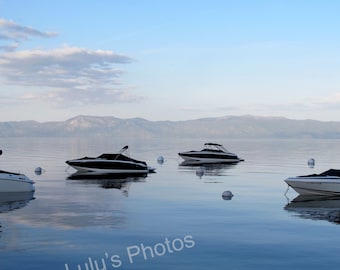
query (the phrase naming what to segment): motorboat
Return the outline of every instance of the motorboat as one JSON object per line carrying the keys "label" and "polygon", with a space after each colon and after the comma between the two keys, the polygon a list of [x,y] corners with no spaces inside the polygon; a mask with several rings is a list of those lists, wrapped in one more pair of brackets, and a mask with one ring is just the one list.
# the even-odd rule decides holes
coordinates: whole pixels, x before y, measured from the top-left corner
{"label": "motorboat", "polygon": [[35,190],[34,183],[34,181],[33,181],[25,175],[20,173],[16,173],[0,170],[0,192],[30,192]]}
{"label": "motorboat", "polygon": [[206,143],[204,144],[205,148],[199,151],[193,150],[191,151],[181,152],[177,154],[184,159],[186,161],[188,161],[194,163],[236,163],[244,160],[242,159],[241,159],[235,154],[228,151],[223,145],[215,143]]}
{"label": "motorboat", "polygon": [[[0,191],[1,193],[12,192],[28,192],[35,191],[34,182],[24,174],[0,170]],[[1,154],[2,156],[3,152],[0,148],[0,156]]]}
{"label": "motorboat", "polygon": [[124,154],[128,150],[128,146],[124,146],[118,153],[104,153],[97,157],[84,157],[77,159],[67,160],[66,163],[75,169],[80,172],[92,172],[114,174],[145,174],[153,171],[154,169],[150,168],[145,161],[142,161],[130,158],[130,157]]}
{"label": "motorboat", "polygon": [[340,195],[340,170],[331,169],[319,174],[314,174],[302,176],[292,177],[285,179],[285,182],[297,192],[300,194],[308,194],[331,195]]}

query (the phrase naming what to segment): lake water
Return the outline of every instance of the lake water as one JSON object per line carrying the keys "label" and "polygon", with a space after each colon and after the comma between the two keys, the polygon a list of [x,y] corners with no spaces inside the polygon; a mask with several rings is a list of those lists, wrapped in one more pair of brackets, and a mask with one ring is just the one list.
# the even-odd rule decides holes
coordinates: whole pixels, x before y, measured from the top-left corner
{"label": "lake water", "polygon": [[[336,221],[330,220],[328,212],[340,211],[340,200],[295,204],[291,202],[298,194],[290,188],[285,196],[287,186],[283,179],[291,176],[323,172],[330,168],[340,168],[340,140],[217,140],[232,151],[246,160],[236,165],[206,169],[204,176],[198,176],[196,167],[181,167],[177,152],[201,148],[205,140],[127,140],[108,138],[74,139],[65,138],[0,138],[0,145],[4,152],[0,159],[1,169],[24,173],[35,181],[34,199],[26,203],[19,202],[9,205],[6,212],[3,204],[0,216],[0,270],[19,269],[70,269],[126,269],[177,269],[338,269],[340,262],[340,228]],[[65,165],[64,160],[85,156],[95,156],[105,152],[115,152],[127,143],[130,147],[130,157],[147,161],[149,165],[156,168],[156,173],[128,182],[124,182],[109,186],[95,180],[67,180],[68,176],[75,171]],[[223,200],[222,193],[229,189],[234,195],[231,200]],[[316,161],[314,169],[307,166],[307,160],[313,157]],[[34,170],[38,166],[45,170],[41,175],[35,175]],[[163,156],[166,161],[162,164],[156,163],[159,156]]]}

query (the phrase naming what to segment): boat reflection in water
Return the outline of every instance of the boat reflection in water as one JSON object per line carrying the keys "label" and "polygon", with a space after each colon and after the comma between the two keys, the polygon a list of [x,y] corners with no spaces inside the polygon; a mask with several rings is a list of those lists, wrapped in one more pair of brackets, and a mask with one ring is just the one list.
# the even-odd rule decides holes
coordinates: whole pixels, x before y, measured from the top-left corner
{"label": "boat reflection in water", "polygon": [[296,213],[298,217],[307,219],[318,220],[326,220],[333,223],[340,224],[340,196],[333,196],[311,195],[299,195],[284,207],[285,210]]}
{"label": "boat reflection in water", "polygon": [[0,213],[2,213],[15,210],[26,206],[30,201],[34,199],[34,191],[29,191],[31,192],[0,192]]}
{"label": "boat reflection in water", "polygon": [[125,196],[128,196],[129,187],[132,182],[145,182],[145,178],[148,177],[146,173],[135,175],[137,174],[129,174],[125,173],[121,174],[114,173],[110,174],[110,173],[86,172],[81,172],[77,171],[79,172],[74,173],[66,178],[69,180],[81,180],[77,183],[90,184],[95,184],[102,188],[107,189],[120,189]]}
{"label": "boat reflection in water", "polygon": [[237,165],[237,163],[206,163],[199,161],[192,161],[186,160],[179,164],[180,169],[183,171],[195,171],[197,176],[202,177],[203,175],[210,176],[221,176],[226,175],[225,171],[230,169]]}

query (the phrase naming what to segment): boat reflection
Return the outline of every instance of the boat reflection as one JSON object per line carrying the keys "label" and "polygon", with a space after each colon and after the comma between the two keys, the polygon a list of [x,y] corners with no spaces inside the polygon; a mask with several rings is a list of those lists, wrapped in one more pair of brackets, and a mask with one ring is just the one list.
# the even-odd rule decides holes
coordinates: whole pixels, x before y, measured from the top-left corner
{"label": "boat reflection", "polygon": [[295,212],[298,217],[307,219],[318,220],[326,220],[333,223],[340,224],[340,196],[333,196],[311,195],[299,195],[284,207],[285,210],[291,212]]}
{"label": "boat reflection", "polygon": [[0,213],[2,213],[19,209],[26,206],[30,201],[34,199],[34,191],[30,191],[32,192],[0,192]]}
{"label": "boat reflection", "polygon": [[102,188],[107,189],[118,189],[122,190],[123,194],[126,196],[128,196],[129,187],[132,182],[145,182],[145,178],[147,177],[147,174],[115,174],[117,173],[112,174],[93,172],[76,172],[66,178],[69,180],[81,180],[77,183],[88,184],[95,184]]}
{"label": "boat reflection", "polygon": [[225,171],[230,169],[237,165],[237,163],[207,163],[196,161],[185,161],[179,164],[179,168],[183,171],[195,171],[198,177],[202,177],[203,175],[210,176],[221,176],[225,175]]}

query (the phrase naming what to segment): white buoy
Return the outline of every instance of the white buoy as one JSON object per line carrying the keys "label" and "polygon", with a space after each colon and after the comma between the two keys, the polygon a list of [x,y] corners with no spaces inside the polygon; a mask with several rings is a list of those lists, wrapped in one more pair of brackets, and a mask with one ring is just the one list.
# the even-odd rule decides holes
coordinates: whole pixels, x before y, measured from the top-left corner
{"label": "white buoy", "polygon": [[164,157],[163,156],[159,156],[157,160],[158,164],[163,164],[164,162]]}
{"label": "white buoy", "polygon": [[202,177],[204,174],[204,168],[200,167],[196,169],[196,175],[200,177]]}
{"label": "white buoy", "polygon": [[231,200],[234,195],[233,195],[231,191],[227,190],[229,191],[224,191],[222,194],[222,198],[225,200]]}
{"label": "white buoy", "polygon": [[310,168],[313,168],[315,165],[315,159],[314,158],[310,158],[307,163]]}

